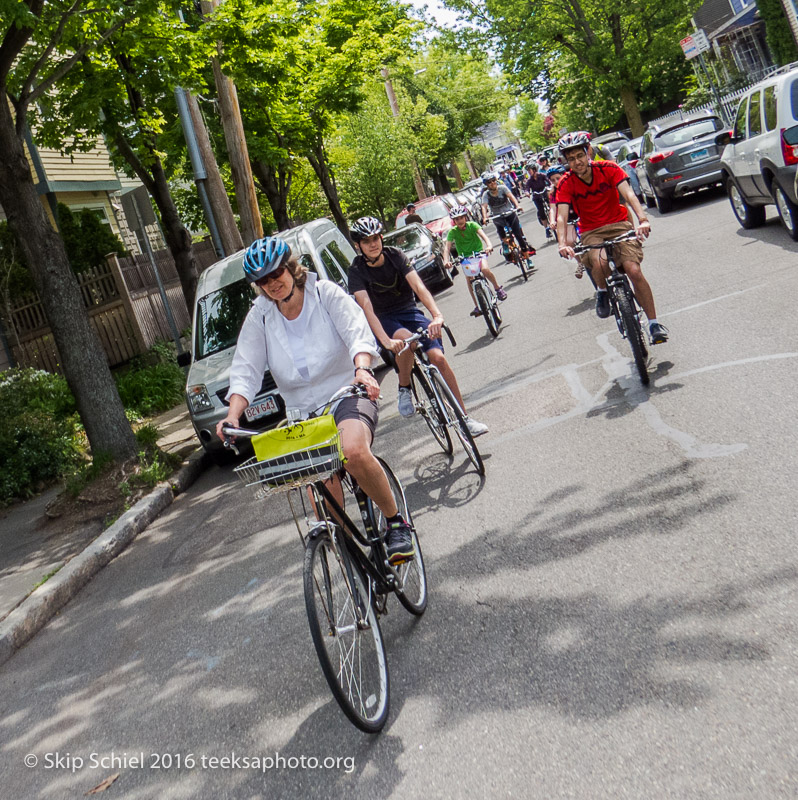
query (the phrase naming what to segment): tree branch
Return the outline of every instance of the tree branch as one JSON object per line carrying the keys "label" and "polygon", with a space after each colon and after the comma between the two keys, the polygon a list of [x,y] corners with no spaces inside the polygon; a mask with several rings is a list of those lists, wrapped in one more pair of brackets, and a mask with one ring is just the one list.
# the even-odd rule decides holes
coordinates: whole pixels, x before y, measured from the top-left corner
{"label": "tree branch", "polygon": [[[0,50],[0,88],[4,88],[8,74],[15,60],[30,38],[33,32],[33,27],[19,27],[12,24],[5,35]],[[42,12],[45,0],[26,0],[30,13],[39,18]]]}

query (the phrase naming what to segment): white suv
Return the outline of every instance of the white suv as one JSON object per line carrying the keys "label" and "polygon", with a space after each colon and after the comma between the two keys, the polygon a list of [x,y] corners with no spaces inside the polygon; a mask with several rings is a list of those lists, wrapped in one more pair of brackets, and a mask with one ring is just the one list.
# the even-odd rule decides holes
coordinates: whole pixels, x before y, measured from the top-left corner
{"label": "white suv", "polygon": [[798,201],[795,184],[798,161],[798,64],[794,63],[782,68],[747,91],[739,104],[731,133],[720,134],[716,139],[719,146],[726,144],[721,160],[723,175],[733,212],[744,229],[753,228],[765,224],[765,205],[775,203],[784,226],[792,239],[798,240]]}

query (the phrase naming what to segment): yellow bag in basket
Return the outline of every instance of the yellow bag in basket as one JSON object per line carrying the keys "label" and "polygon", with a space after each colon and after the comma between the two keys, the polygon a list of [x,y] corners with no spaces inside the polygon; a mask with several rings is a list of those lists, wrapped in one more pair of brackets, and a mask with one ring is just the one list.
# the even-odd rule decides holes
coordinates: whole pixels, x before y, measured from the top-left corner
{"label": "yellow bag in basket", "polygon": [[251,440],[258,461],[273,459],[299,451],[321,447],[339,434],[332,414],[327,414],[313,419],[298,422],[286,427],[276,428],[254,436]]}

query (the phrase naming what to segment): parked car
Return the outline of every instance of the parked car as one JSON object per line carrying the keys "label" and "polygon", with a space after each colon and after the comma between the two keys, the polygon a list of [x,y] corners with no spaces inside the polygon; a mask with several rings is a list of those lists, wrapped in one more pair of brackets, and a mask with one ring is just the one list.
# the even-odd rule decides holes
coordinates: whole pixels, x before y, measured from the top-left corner
{"label": "parked car", "polygon": [[731,133],[725,133],[716,137],[719,145],[724,147],[721,159],[721,169],[733,211],[743,228],[751,228],[764,224],[767,205],[775,203],[782,223],[792,239],[798,240],[798,190],[796,186],[798,163],[798,67],[781,69],[749,89],[740,101]]}
{"label": "parked car", "polygon": [[609,150],[611,155],[617,160],[617,153],[623,145],[629,141],[628,137],[622,132],[618,131],[604,134],[591,138],[591,143],[595,149],[597,145],[602,145]]}
{"label": "parked car", "polygon": [[633,191],[638,198],[642,201],[643,197],[641,189],[640,182],[635,169],[640,157],[640,149],[643,136],[623,143],[616,155],[616,161],[625,171],[629,177]]}
{"label": "parked car", "polygon": [[[199,277],[193,319],[191,353],[186,353],[179,363],[189,367],[186,390],[187,405],[193,426],[204,449],[218,462],[223,462],[228,455],[216,434],[216,424],[226,416],[228,403],[224,399],[229,388],[229,372],[240,328],[255,296],[254,290],[244,277],[242,267],[245,250],[241,250],[204,270]],[[326,219],[320,219],[279,234],[288,244],[301,263],[324,279],[333,280],[346,288],[348,270],[356,254],[350,244],[333,223]],[[270,372],[266,371],[259,391],[242,417],[242,424],[247,428],[262,429],[273,427],[284,415],[285,406]]]}
{"label": "parked car", "polygon": [[[427,229],[437,236],[444,237],[451,226],[451,221],[448,214],[458,203],[454,195],[449,194],[439,196],[432,196],[415,202],[415,213],[419,215]],[[405,225],[405,217],[409,214],[404,208],[398,215],[395,222],[397,229]]]}
{"label": "parked car", "polygon": [[644,135],[639,160],[635,168],[646,203],[650,207],[656,206],[661,213],[666,213],[672,209],[674,198],[708,186],[721,184],[723,180],[720,162],[720,149],[716,141],[717,134],[724,126],[720,118],[710,112],[691,117],[673,119],[651,126]]}
{"label": "parked car", "polygon": [[418,223],[412,223],[384,235],[384,244],[396,247],[402,250],[425,284],[431,290],[451,287],[453,283],[452,277],[444,265],[443,258],[444,243],[442,239],[434,235],[424,226]]}

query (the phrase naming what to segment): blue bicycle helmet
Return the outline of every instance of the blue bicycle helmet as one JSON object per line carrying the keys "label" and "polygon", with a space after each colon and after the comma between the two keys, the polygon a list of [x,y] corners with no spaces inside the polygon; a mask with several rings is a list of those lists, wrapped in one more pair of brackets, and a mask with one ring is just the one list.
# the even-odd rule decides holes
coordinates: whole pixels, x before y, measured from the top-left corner
{"label": "blue bicycle helmet", "polygon": [[554,174],[563,174],[566,172],[566,168],[561,165],[551,166],[548,170],[544,171],[548,177]]}
{"label": "blue bicycle helmet", "polygon": [[252,243],[247,250],[244,257],[243,268],[247,280],[253,283],[278,269],[291,255],[291,250],[288,244],[281,239],[267,236]]}

